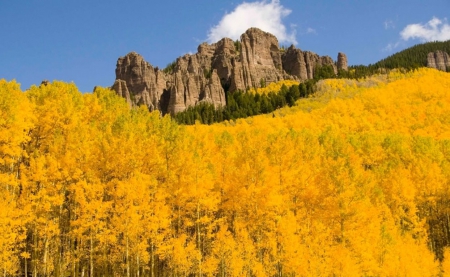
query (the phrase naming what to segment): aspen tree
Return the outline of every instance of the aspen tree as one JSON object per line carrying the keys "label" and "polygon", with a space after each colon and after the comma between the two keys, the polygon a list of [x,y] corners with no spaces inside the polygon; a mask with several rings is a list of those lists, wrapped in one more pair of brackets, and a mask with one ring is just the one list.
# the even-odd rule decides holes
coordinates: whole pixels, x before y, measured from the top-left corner
{"label": "aspen tree", "polygon": [[[15,81],[7,82],[3,78],[0,82],[0,203],[0,230],[1,237],[0,240],[0,271],[2,275],[13,275],[22,270],[19,262],[21,258],[28,262],[29,254],[24,246],[25,238],[26,210],[22,209],[18,206],[22,191],[22,186],[20,182],[21,176],[21,168],[27,157],[24,147],[30,139],[28,135],[29,131],[32,127],[32,119],[31,106],[24,94],[20,90],[20,86]],[[26,272],[27,268],[22,269]]]}

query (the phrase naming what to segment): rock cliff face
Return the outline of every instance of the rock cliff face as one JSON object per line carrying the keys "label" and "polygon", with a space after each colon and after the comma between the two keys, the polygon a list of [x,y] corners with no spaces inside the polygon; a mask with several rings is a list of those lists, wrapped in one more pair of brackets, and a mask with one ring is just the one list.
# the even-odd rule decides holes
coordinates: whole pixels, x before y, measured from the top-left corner
{"label": "rock cliff face", "polygon": [[216,107],[226,105],[225,91],[243,90],[286,79],[308,80],[314,77],[314,70],[319,66],[329,65],[333,67],[336,73],[338,69],[347,69],[347,60],[345,54],[339,53],[337,64],[328,56],[321,57],[314,53],[307,51],[303,52],[293,46],[284,51],[280,49],[277,38],[271,34],[256,28],[250,28],[241,36],[240,41],[235,42],[229,38],[225,38],[213,44],[204,43],[199,46],[196,54],[179,57],[169,70],[159,70],[148,63],[139,54],[132,52],[118,59],[116,69],[116,79],[112,88],[119,95],[125,98],[131,107],[145,105],[151,110],[159,110],[164,114],[168,113],[173,114],[184,110],[188,107],[204,102],[213,103]]}
{"label": "rock cliff face", "polygon": [[298,49],[293,46],[291,46],[283,53],[282,58],[283,69],[290,75],[294,76],[300,80],[305,80],[314,78],[314,73],[317,67],[327,66],[331,66],[336,74],[339,69],[347,70],[347,59],[344,53],[339,53],[338,57],[338,61],[336,64],[331,57],[327,56],[320,56],[312,52],[308,51],[302,51]]}
{"label": "rock cliff face", "polygon": [[216,71],[211,69],[211,61],[209,56],[198,53],[194,55],[186,55],[177,59],[172,72],[168,73],[153,67],[138,54],[133,51],[124,57],[119,58],[117,62],[116,73],[116,79],[112,88],[119,95],[125,98],[131,107],[136,106],[145,105],[151,110],[160,110],[163,114],[168,113],[174,114],[203,101],[211,102],[217,106],[225,105],[225,94]]}
{"label": "rock cliff face", "polygon": [[112,87],[117,93],[126,99],[130,106],[146,105],[150,110],[161,109],[161,99],[163,94],[167,94],[170,88],[167,82],[172,78],[163,72],[153,67],[147,62],[140,55],[135,52],[131,52],[124,57],[118,59],[116,67],[116,79],[114,84]]}
{"label": "rock cliff face", "polygon": [[343,70],[347,71],[348,69],[348,62],[346,54],[340,52],[338,53],[337,62],[337,66],[338,70]]}
{"label": "rock cliff face", "polygon": [[429,67],[437,69],[443,71],[447,71],[448,68],[450,68],[450,59],[449,54],[443,51],[437,50],[439,51],[434,52],[430,52],[427,57],[427,67]]}
{"label": "rock cliff face", "polygon": [[267,82],[265,83],[275,82],[283,79],[284,75],[282,68],[281,55],[277,38],[271,34],[262,31],[256,28],[251,28],[241,35],[240,42],[240,61],[235,64],[235,73],[233,77],[232,90],[239,89],[244,89],[250,87],[259,87],[262,81]]}

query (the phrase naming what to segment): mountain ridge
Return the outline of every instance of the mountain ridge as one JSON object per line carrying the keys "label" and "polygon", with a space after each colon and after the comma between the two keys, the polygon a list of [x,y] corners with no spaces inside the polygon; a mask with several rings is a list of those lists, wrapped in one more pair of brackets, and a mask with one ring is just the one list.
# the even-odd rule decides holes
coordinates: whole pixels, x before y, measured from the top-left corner
{"label": "mountain ridge", "polygon": [[413,46],[393,54],[377,62],[372,66],[379,67],[383,67],[391,69],[396,68],[400,66],[408,68],[426,67],[430,67],[428,61],[428,57],[429,53],[439,51],[443,51],[450,54],[450,40],[446,41],[436,41],[417,44]]}
{"label": "mountain ridge", "polygon": [[301,81],[314,78],[314,73],[318,67],[330,66],[336,74],[340,70],[347,70],[347,56],[343,53],[339,53],[336,63],[330,56],[321,56],[309,51],[303,51],[292,46],[287,49],[280,48],[277,38],[273,35],[256,28],[249,28],[236,42],[229,38],[224,38],[216,43],[211,44],[203,43],[199,45],[197,53],[178,57],[174,63],[164,70],[154,67],[136,52],[130,52],[125,56],[118,59],[116,67],[116,80],[111,88],[119,95],[125,98],[130,107],[144,105],[150,110],[159,110],[163,114],[175,114],[200,103],[210,103],[217,107],[226,105],[226,93],[230,91],[243,90],[260,87],[270,83],[289,79]]}

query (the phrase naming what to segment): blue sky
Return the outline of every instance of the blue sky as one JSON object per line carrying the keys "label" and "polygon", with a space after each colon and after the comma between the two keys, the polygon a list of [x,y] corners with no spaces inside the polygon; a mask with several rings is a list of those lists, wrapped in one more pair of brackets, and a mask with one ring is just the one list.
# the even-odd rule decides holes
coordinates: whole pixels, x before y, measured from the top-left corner
{"label": "blue sky", "polygon": [[183,0],[161,1],[135,0],[124,1],[112,0],[107,1],[91,0],[64,1],[60,0],[30,0],[18,1],[0,0],[0,79],[15,80],[20,83],[23,90],[46,79],[74,82],[82,92],[91,92],[94,86],[111,86],[115,78],[115,66],[118,58],[132,51],[139,52],[150,64],[162,68],[183,54],[196,52],[197,46],[204,41],[212,42],[223,35],[235,38],[251,25],[276,34],[281,44],[288,46],[293,43],[300,49],[312,51],[320,55],[329,55],[335,60],[338,52],[346,52],[350,65],[374,63],[398,51],[425,41],[450,39],[450,0],[381,0],[375,1],[337,0],[331,1],[307,0],[227,1]]}

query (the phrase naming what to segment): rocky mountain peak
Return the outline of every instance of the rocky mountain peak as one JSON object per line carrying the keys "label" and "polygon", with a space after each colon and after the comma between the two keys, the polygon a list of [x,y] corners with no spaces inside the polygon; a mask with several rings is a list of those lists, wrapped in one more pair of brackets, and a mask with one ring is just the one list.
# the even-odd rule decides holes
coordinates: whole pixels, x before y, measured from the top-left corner
{"label": "rocky mountain peak", "polygon": [[173,114],[184,110],[188,107],[204,102],[213,103],[216,107],[226,105],[225,91],[243,90],[286,79],[304,80],[313,78],[315,69],[319,66],[330,65],[337,73],[337,69],[347,69],[347,60],[345,54],[339,52],[337,64],[328,56],[322,57],[312,52],[307,51],[303,52],[291,45],[287,50],[279,48],[278,39],[273,35],[256,28],[251,28],[241,35],[239,42],[226,37],[213,44],[203,43],[198,46],[197,53],[193,54],[187,54],[177,59],[168,70],[159,70],[144,60],[142,56],[135,52],[130,52],[125,56],[118,59],[116,69],[116,79],[112,88],[120,95],[126,99],[130,106],[146,105],[151,110],[159,110],[164,114],[168,113]]}
{"label": "rocky mountain peak", "polygon": [[242,54],[243,60],[246,60],[249,66],[255,65],[274,68],[281,69],[281,54],[279,50],[279,44],[277,38],[273,35],[269,33],[263,31],[257,28],[250,28],[243,34],[242,34],[240,39],[243,49]]}

